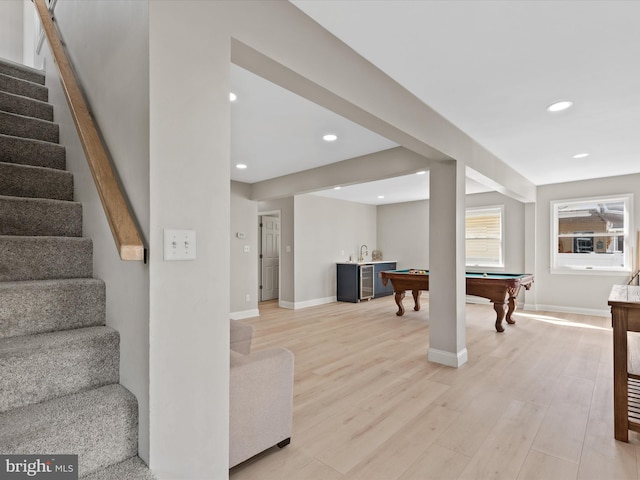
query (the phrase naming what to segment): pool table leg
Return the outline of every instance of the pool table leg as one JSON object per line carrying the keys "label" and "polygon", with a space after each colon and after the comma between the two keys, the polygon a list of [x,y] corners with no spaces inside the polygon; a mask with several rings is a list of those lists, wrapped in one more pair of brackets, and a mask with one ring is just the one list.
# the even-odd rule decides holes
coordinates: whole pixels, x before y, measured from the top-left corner
{"label": "pool table leg", "polygon": [[506,319],[507,323],[511,324],[515,324],[517,322],[511,318],[512,313],[516,310],[517,306],[517,300],[515,296],[510,295],[509,297],[508,306],[508,310],[506,315]]}
{"label": "pool table leg", "polygon": [[502,325],[502,320],[504,319],[505,315],[505,304],[503,303],[493,302],[494,307],[494,311],[495,309],[497,315],[495,325],[497,332],[502,332],[504,331],[504,327]]}
{"label": "pool table leg", "polygon": [[412,293],[414,300],[414,311],[419,311],[421,307],[420,302],[420,290],[413,290]]}
{"label": "pool table leg", "polygon": [[398,311],[396,313],[397,316],[401,316],[403,315],[405,310],[404,309],[403,304],[402,302],[405,296],[405,292],[403,291],[396,291],[395,294],[395,301],[398,307]]}

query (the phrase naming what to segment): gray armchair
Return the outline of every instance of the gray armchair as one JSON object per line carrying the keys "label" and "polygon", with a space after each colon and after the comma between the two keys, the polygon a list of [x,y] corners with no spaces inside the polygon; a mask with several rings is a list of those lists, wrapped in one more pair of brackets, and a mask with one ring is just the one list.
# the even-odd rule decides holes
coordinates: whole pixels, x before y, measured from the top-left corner
{"label": "gray armchair", "polygon": [[275,445],[282,448],[290,443],[292,427],[293,378],[294,354],[287,349],[278,347],[250,353],[250,349],[253,327],[236,320],[231,320],[230,419],[230,468]]}

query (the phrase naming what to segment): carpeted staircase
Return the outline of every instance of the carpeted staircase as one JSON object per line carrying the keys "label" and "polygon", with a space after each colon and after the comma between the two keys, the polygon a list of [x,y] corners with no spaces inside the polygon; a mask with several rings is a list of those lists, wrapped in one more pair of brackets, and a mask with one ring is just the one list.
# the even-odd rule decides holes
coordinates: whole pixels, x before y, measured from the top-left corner
{"label": "carpeted staircase", "polygon": [[0,454],[78,454],[80,477],[87,480],[154,479],[144,462],[137,456],[138,428],[137,399],[119,383],[119,333],[105,325],[105,284],[93,277],[92,240],[82,237],[82,205],[73,201],[73,175],[65,170],[65,148],[58,144],[58,126],[54,123],[43,72],[0,60]]}

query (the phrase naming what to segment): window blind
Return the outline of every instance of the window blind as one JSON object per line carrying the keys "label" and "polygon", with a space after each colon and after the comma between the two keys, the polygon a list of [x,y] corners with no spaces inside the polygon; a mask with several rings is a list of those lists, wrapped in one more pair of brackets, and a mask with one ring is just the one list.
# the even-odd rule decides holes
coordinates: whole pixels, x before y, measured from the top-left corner
{"label": "window blind", "polygon": [[466,214],[465,230],[466,246],[466,263],[469,265],[502,265],[502,213],[500,208],[491,208],[493,209],[473,210],[468,210]]}

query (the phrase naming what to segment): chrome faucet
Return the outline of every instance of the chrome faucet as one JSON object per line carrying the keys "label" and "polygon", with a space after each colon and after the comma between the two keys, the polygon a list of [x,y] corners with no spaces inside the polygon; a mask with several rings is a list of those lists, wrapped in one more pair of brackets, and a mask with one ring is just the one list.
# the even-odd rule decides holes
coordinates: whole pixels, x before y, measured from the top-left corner
{"label": "chrome faucet", "polygon": [[[362,245],[360,248],[360,253],[359,262],[363,262],[366,255],[368,255],[368,248],[366,245]],[[363,252],[363,247],[364,249],[364,255]]]}

